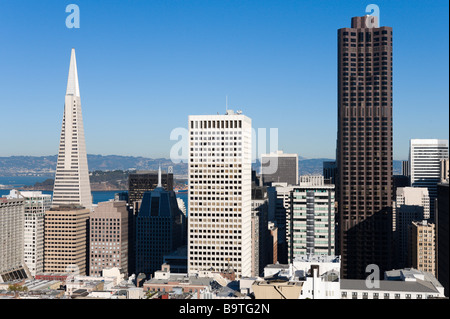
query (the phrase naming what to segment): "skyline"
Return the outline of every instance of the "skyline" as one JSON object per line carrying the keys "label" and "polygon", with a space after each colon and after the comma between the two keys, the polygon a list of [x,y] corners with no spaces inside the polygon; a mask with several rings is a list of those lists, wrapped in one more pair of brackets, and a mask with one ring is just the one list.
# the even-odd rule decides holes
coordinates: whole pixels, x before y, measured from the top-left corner
{"label": "skyline", "polygon": [[[0,93],[3,98],[2,115],[11,119],[2,125],[0,133],[14,135],[14,139],[3,139],[0,156],[28,155],[45,156],[57,153],[67,69],[71,48],[75,48],[77,53],[87,150],[89,154],[136,156],[169,158],[170,149],[177,141],[170,141],[170,132],[177,127],[187,128],[188,115],[224,113],[226,95],[230,109],[242,110],[243,114],[251,118],[255,129],[277,127],[279,131],[279,148],[286,153],[294,153],[307,158],[335,158],[337,118],[337,29],[349,26],[351,17],[366,15],[365,8],[371,2],[345,1],[334,7],[331,1],[300,3],[288,1],[277,7],[274,1],[232,1],[211,4],[204,1],[139,3],[132,1],[125,5],[117,1],[102,5],[81,1],[72,1],[80,7],[81,29],[66,29],[66,4],[49,1],[45,3],[3,1],[0,7],[0,33],[6,42],[8,50],[0,50],[2,73],[9,76],[0,77]],[[448,139],[448,2],[423,3],[418,1],[404,3],[377,1],[380,11],[381,26],[394,27],[394,160],[407,160],[410,139],[419,138]],[[439,19],[433,19],[442,10],[446,13]],[[45,17],[41,23],[36,23],[36,17]],[[434,58],[428,59],[427,52],[432,52]],[[424,43],[419,49],[414,43]],[[21,126],[31,129],[16,130]]]}

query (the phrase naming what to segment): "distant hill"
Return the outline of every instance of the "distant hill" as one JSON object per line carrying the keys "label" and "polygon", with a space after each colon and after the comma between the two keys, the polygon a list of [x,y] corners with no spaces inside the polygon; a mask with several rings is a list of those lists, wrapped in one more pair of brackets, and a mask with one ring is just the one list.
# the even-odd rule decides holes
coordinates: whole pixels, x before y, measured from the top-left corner
{"label": "distant hill", "polygon": [[[162,158],[156,158],[156,159],[141,157],[110,155],[96,155],[88,154],[88,165],[90,171],[111,171],[120,170],[124,171],[143,170],[157,170],[160,164],[163,170],[167,170],[169,166],[173,166],[174,175],[187,175],[188,168],[188,164],[184,163],[175,164],[170,159]],[[39,157],[29,156],[22,156],[0,157],[0,176],[40,175],[47,176],[53,176],[55,172],[57,156],[43,156]],[[300,175],[322,174],[322,166],[324,161],[332,161],[333,159],[324,158],[312,159],[303,158],[299,156],[299,171]],[[395,175],[401,174],[401,161],[394,160],[393,166]],[[251,166],[258,171],[260,166],[258,161]]]}

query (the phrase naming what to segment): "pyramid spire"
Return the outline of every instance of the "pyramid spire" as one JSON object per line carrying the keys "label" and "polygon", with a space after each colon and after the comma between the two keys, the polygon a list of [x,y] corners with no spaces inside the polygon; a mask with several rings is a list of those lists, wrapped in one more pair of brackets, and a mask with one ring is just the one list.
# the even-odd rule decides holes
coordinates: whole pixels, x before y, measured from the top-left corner
{"label": "pyramid spire", "polygon": [[73,95],[79,97],[80,97],[80,93],[79,86],[77,68],[76,62],[75,49],[73,48],[72,47],[71,54],[69,72],[67,86],[66,95]]}

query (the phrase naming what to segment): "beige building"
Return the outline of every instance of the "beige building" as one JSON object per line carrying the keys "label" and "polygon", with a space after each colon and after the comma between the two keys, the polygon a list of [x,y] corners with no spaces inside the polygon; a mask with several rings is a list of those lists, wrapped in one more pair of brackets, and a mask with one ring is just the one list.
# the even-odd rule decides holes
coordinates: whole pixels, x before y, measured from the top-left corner
{"label": "beige building", "polygon": [[266,280],[260,282],[256,281],[253,283],[252,288],[254,292],[255,299],[299,299],[302,289],[303,283],[299,282],[294,282],[283,280]]}
{"label": "beige building", "polygon": [[426,220],[418,222],[416,221],[411,223],[410,229],[411,247],[410,254],[411,262],[411,266],[421,271],[428,272],[435,275],[435,266],[436,262],[435,257],[435,224],[426,222]]}
{"label": "beige building", "polygon": [[90,251],[89,249],[90,267],[89,272],[91,276],[102,276],[102,269],[114,267],[120,268],[124,270],[128,270],[128,213],[126,201],[110,201],[108,202],[100,202],[90,215]]}
{"label": "beige building", "polygon": [[54,207],[47,211],[45,217],[44,272],[57,273],[77,272],[81,275],[86,275],[87,235],[87,226],[90,210],[73,205],[62,206]]}

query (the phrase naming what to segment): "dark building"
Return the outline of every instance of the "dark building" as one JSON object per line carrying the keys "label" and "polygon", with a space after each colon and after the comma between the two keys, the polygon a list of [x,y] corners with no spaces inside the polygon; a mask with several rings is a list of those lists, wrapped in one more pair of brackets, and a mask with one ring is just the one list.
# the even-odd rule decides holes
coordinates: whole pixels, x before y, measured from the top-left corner
{"label": "dark building", "polygon": [[183,219],[185,218],[178,206],[175,192],[165,190],[161,187],[157,187],[154,191],[144,193],[139,213],[136,217],[136,273],[145,273],[148,277],[153,275],[155,271],[160,270],[161,266],[164,262],[164,256],[173,252],[178,248],[186,244],[183,240],[184,231],[182,226],[186,225]]}
{"label": "dark building", "polygon": [[253,185],[252,188],[252,200],[251,204],[252,208],[251,222],[252,236],[252,276],[262,276],[266,265],[271,264],[273,259],[273,239],[270,233],[268,213],[268,199],[267,188]]}
{"label": "dark building", "polygon": [[444,293],[447,298],[449,295],[449,226],[449,183],[440,183],[437,188],[438,196],[437,194],[436,213],[436,258],[437,262],[436,269],[436,276],[438,280],[444,287]]}
{"label": "dark building", "polygon": [[289,185],[298,185],[298,154],[284,154],[281,150],[276,153],[266,154],[261,156],[261,177],[263,186],[271,186],[271,183],[274,182],[286,183]]}
{"label": "dark building", "polygon": [[[129,174],[128,183],[128,201],[131,206],[135,207],[136,203],[142,200],[144,193],[154,190],[158,184],[158,171],[139,171],[135,173]],[[167,173],[162,173],[162,187],[167,191],[173,191],[173,173],[171,167]],[[137,207],[136,211],[139,211],[139,207]]]}
{"label": "dark building", "polygon": [[400,175],[393,175],[393,188],[392,199],[395,200],[396,200],[396,194],[397,188],[406,187],[410,187],[410,180],[408,176]]}
{"label": "dark building", "polygon": [[325,180],[329,180],[330,182],[330,184],[335,184],[336,177],[337,173],[337,168],[336,161],[324,161],[323,164],[323,175]]}
{"label": "dark building", "polygon": [[[126,196],[130,208],[130,212],[128,220],[129,222],[129,267],[129,272],[132,273],[135,271],[136,267],[135,263],[136,259],[135,248],[136,240],[136,236],[135,232],[136,228],[136,218],[139,211],[139,206],[145,192],[153,191],[158,186],[158,171],[138,171],[135,173],[129,174],[128,181],[128,192],[126,195],[122,193],[116,194],[119,198],[125,198]],[[168,172],[161,174],[162,187],[168,191],[173,191],[173,172],[171,167],[169,167]]]}
{"label": "dark building", "polygon": [[339,253],[342,257],[341,264],[341,274],[343,278],[360,279],[367,277],[366,268],[370,263],[378,265],[381,273],[391,268],[392,214],[393,136],[392,103],[392,27],[378,27],[378,17],[368,16],[352,18],[351,28],[342,28],[338,30],[338,108],[337,165],[338,170],[337,187],[339,231]]}

